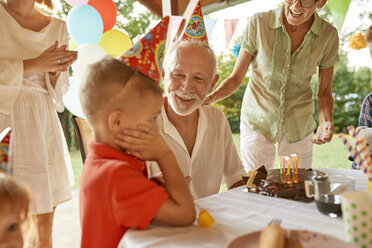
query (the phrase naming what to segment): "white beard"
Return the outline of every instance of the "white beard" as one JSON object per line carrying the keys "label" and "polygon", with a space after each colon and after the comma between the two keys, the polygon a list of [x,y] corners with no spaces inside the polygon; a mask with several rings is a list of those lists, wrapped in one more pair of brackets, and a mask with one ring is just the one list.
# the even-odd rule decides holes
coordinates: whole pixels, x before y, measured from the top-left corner
{"label": "white beard", "polygon": [[[168,101],[172,108],[177,114],[182,116],[186,116],[192,113],[201,106],[202,102],[205,100],[205,96],[202,100],[197,94],[193,93],[190,93],[186,94],[181,90],[179,89],[177,90],[169,93],[168,96]],[[178,99],[177,100],[178,97],[184,100],[194,100],[194,104],[190,105],[189,104],[185,105]]]}

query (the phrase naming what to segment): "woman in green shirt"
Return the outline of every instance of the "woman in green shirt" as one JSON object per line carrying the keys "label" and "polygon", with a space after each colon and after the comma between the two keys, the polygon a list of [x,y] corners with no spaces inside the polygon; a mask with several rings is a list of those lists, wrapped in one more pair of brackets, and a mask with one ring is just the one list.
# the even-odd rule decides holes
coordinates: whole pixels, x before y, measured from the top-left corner
{"label": "woman in green shirt", "polygon": [[[299,167],[306,168],[311,167],[312,157],[312,143],[321,144],[328,142],[332,139],[333,131],[332,114],[333,110],[332,83],[334,64],[339,61],[338,50],[339,43],[337,31],[333,26],[318,16],[316,10],[323,7],[328,0],[285,0],[285,4],[278,8],[267,12],[258,13],[251,17],[240,39],[241,48],[233,72],[207,99],[207,103],[219,101],[230,95],[239,88],[248,69],[251,64],[250,82],[245,92],[242,106],[241,127],[241,153],[244,166],[248,170],[253,170],[263,165],[268,169],[273,168],[276,151],[274,144],[278,142],[278,151],[280,156],[289,156],[293,153],[299,154]],[[316,126],[313,116],[314,107],[310,82],[318,68],[319,74],[317,101],[319,112],[319,125],[315,139],[312,134]]]}

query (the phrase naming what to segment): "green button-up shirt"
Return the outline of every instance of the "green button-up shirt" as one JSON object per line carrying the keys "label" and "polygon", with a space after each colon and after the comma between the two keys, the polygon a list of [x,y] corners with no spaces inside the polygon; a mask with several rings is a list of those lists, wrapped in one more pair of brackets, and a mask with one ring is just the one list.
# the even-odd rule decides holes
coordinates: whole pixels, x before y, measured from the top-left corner
{"label": "green button-up shirt", "polygon": [[291,55],[291,41],[282,20],[283,6],[273,10],[253,15],[250,19],[239,41],[242,47],[253,56],[251,62],[251,78],[243,98],[241,120],[249,128],[262,134],[270,141],[275,142],[280,129],[282,128],[289,143],[300,141],[314,131],[316,124],[313,118],[314,107],[310,82],[318,67],[321,69],[330,67],[337,63],[339,59],[338,51],[339,47],[338,31],[330,24],[314,13],[314,22],[299,48]]}

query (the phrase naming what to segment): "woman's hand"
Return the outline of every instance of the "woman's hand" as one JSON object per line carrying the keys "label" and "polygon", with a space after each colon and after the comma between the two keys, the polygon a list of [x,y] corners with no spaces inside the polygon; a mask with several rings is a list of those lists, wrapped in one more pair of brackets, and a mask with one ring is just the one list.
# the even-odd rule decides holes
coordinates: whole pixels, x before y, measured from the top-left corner
{"label": "woman's hand", "polygon": [[331,141],[332,137],[333,137],[334,125],[332,122],[323,122],[318,126],[317,133],[315,138],[311,140],[312,143],[320,145],[320,144],[324,144]]}
{"label": "woman's hand", "polygon": [[172,152],[161,136],[158,131],[156,123],[153,128],[143,125],[138,125],[137,129],[126,129],[116,135],[115,142],[117,145],[131,154],[143,160],[152,160],[157,161],[161,158]]}
{"label": "woman's hand", "polygon": [[58,41],[56,41],[54,45],[53,45],[47,49],[37,57],[32,59],[26,60],[23,61],[24,65],[24,75],[26,75],[35,72],[62,72],[67,71],[69,67],[77,58],[77,51],[72,51],[66,50],[68,46],[64,45],[58,47]]}

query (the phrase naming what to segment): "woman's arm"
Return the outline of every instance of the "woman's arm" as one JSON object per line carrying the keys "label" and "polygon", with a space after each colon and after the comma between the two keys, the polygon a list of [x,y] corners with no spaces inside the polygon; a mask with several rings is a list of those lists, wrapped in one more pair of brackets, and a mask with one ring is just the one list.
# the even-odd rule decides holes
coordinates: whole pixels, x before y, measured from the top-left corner
{"label": "woman's arm", "polygon": [[250,64],[252,57],[253,56],[243,49],[240,49],[240,51],[235,65],[233,71],[230,76],[223,81],[218,87],[218,88],[211,93],[206,99],[205,104],[209,104],[220,101],[234,93],[238,89],[242,83]]}
{"label": "woman's arm", "polygon": [[332,83],[334,66],[323,69],[319,69],[319,83],[317,95],[317,99],[319,120],[319,125],[317,131],[316,138],[312,140],[312,143],[319,144],[323,144],[328,142],[332,140],[334,126],[333,123],[333,114],[334,102],[332,94]]}

